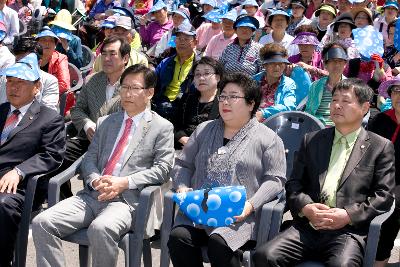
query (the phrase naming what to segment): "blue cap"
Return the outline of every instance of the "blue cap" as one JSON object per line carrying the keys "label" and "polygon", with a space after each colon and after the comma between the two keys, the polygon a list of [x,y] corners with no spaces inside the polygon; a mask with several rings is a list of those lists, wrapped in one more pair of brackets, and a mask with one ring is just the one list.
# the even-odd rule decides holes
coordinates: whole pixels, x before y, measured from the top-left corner
{"label": "blue cap", "polygon": [[217,9],[215,9],[211,11],[204,15],[203,16],[205,19],[215,23],[221,23],[221,12]]}
{"label": "blue cap", "polygon": [[38,39],[44,37],[52,37],[56,39],[58,42],[59,40],[59,39],[56,34],[52,31],[51,30],[48,26],[44,26],[46,27],[43,27],[42,31],[37,34],[35,38]]}
{"label": "blue cap", "polygon": [[[110,17],[106,19],[101,23],[100,27],[102,28],[106,28],[111,29],[115,28],[116,20],[114,19],[109,19]],[[114,16],[110,16],[115,18],[116,15],[112,15]]]}
{"label": "blue cap", "polygon": [[212,0],[201,0],[200,3],[201,5],[205,5],[206,4],[211,6],[215,8],[217,6],[216,1]]}
{"label": "blue cap", "polygon": [[161,0],[159,0],[149,11],[148,13],[152,13],[160,10],[164,8],[167,8],[166,4]]}
{"label": "blue cap", "polygon": [[289,23],[290,17],[290,15],[285,11],[280,9],[276,9],[278,10],[275,10],[269,15],[268,20],[268,24],[271,25],[273,17],[273,16],[278,15],[282,15],[286,17],[288,23]]}
{"label": "blue cap", "polygon": [[188,20],[184,20],[178,27],[176,31],[176,35],[178,33],[183,33],[187,35],[194,36],[196,36],[196,31],[194,27],[192,25]]}
{"label": "blue cap", "polygon": [[240,15],[236,20],[233,26],[234,30],[235,29],[239,27],[250,27],[254,31],[258,29],[259,27],[259,22],[256,18],[246,15]]}
{"label": "blue cap", "polygon": [[171,11],[172,15],[173,13],[178,14],[184,18],[191,20],[190,19],[190,14],[188,9],[181,7],[173,11]]}
{"label": "blue cap", "polygon": [[134,14],[132,11],[126,8],[122,7],[113,7],[113,8],[106,11],[105,10],[105,14],[110,16],[118,14],[123,16],[127,16],[131,18],[133,20],[135,19]]}
{"label": "blue cap", "polygon": [[36,81],[40,79],[40,74],[38,61],[37,56],[35,53],[31,53],[21,59],[11,66],[7,68],[0,71],[0,75],[5,76],[18,78],[23,80],[32,81]]}
{"label": "blue cap", "polygon": [[68,30],[57,26],[53,26],[51,29],[56,35],[57,37],[65,39],[69,41],[72,40],[72,35],[71,31]]}
{"label": "blue cap", "polygon": [[0,43],[6,36],[6,32],[2,31],[0,31]]}
{"label": "blue cap", "polygon": [[396,8],[397,10],[399,9],[399,5],[398,5],[397,1],[386,1],[383,7],[383,8],[392,7]]}
{"label": "blue cap", "polygon": [[247,0],[243,2],[242,5],[243,6],[254,6],[259,7],[258,3],[254,0]]}
{"label": "blue cap", "polygon": [[214,227],[229,226],[235,222],[234,216],[240,215],[243,211],[246,200],[246,191],[245,186],[236,186],[216,187],[209,189],[203,189],[181,193],[177,193],[173,195],[173,199],[178,205],[180,210],[192,221],[197,224],[206,225],[210,227]]}
{"label": "blue cap", "polygon": [[237,17],[237,11],[234,9],[226,13],[221,15],[221,19],[228,19],[234,22],[236,21]]}

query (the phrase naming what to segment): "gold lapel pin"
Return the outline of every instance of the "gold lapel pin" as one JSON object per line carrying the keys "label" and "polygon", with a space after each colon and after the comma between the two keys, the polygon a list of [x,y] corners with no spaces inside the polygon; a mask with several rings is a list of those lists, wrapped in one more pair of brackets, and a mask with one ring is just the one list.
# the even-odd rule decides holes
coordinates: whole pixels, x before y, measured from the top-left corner
{"label": "gold lapel pin", "polygon": [[361,145],[361,149],[364,149],[365,147],[365,145]]}
{"label": "gold lapel pin", "polygon": [[32,120],[33,118],[33,116],[30,116],[29,119]]}

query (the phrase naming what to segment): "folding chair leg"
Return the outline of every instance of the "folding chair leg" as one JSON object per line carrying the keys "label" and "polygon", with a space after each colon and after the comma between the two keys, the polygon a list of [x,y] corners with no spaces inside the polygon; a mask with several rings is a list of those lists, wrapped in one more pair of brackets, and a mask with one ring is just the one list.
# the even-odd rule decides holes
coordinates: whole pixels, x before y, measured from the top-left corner
{"label": "folding chair leg", "polygon": [[150,241],[149,239],[145,239],[144,241],[143,239],[143,259],[144,267],[152,267],[152,257],[151,250]]}
{"label": "folding chair leg", "polygon": [[91,265],[90,262],[90,257],[89,248],[88,246],[80,245],[79,246],[79,259],[80,267],[89,267]]}

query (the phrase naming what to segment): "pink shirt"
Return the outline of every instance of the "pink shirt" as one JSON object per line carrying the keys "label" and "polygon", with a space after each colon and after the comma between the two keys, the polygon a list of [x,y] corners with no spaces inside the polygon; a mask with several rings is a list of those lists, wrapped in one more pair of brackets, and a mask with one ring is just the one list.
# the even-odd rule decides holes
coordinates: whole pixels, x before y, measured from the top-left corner
{"label": "pink shirt", "polygon": [[226,39],[224,36],[224,33],[220,33],[219,35],[213,36],[208,44],[206,49],[205,52],[205,56],[208,56],[218,60],[222,54],[223,50],[231,43],[233,42],[236,37],[236,34],[234,34],[229,38]]}
{"label": "pink shirt", "polygon": [[213,36],[218,35],[220,32],[221,34],[221,27],[214,29],[212,27],[212,23],[204,23],[196,30],[197,40],[198,40],[197,49],[200,50],[204,49],[207,45]]}

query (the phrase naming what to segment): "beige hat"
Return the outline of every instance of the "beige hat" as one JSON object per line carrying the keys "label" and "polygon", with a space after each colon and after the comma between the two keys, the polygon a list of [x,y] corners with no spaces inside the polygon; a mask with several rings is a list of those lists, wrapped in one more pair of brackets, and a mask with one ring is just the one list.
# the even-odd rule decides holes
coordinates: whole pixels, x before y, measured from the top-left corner
{"label": "beige hat", "polygon": [[131,30],[132,28],[132,21],[130,17],[124,16],[119,16],[116,21],[115,26],[116,27],[121,27],[127,30]]}
{"label": "beige hat", "polygon": [[72,31],[77,29],[72,25],[72,17],[71,13],[67,10],[65,9],[63,9],[59,11],[55,17],[55,19],[48,24],[53,25]]}

